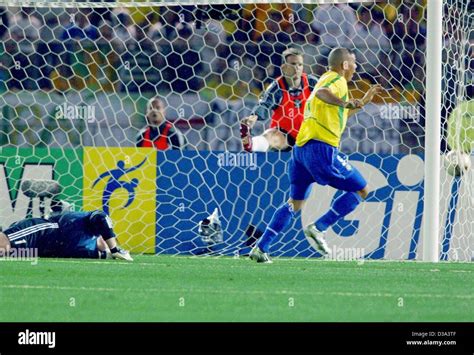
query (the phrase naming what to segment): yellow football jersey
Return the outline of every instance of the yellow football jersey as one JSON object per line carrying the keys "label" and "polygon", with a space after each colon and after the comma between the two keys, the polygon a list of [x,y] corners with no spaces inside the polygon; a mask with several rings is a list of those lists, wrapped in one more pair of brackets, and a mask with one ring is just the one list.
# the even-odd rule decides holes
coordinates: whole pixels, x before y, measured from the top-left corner
{"label": "yellow football jersey", "polygon": [[311,95],[306,102],[304,114],[304,120],[299,131],[296,142],[296,146],[302,146],[311,140],[316,140],[324,142],[334,147],[338,147],[340,142],[341,137],[346,125],[349,109],[333,105],[327,104],[315,96],[315,93],[318,88],[325,87],[329,88],[332,93],[346,102],[348,95],[348,88],[346,78],[333,71],[328,71],[320,78]]}

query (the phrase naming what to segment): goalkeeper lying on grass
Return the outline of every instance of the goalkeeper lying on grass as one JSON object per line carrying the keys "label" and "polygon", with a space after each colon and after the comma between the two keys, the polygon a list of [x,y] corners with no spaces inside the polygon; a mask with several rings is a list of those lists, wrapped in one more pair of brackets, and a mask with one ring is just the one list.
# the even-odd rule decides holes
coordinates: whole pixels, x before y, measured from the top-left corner
{"label": "goalkeeper lying on grass", "polygon": [[128,251],[119,248],[112,227],[112,220],[102,211],[92,212],[67,212],[53,216],[48,219],[40,218],[31,218],[18,221],[2,232],[0,232],[0,256],[7,256],[20,249],[36,249],[38,257],[85,258],[102,259],[111,258],[120,260],[133,261]]}

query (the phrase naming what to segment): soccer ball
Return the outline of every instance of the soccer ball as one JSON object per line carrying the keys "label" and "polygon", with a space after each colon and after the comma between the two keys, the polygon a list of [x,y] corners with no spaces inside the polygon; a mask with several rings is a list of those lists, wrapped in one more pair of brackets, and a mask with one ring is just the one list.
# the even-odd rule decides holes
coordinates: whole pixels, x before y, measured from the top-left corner
{"label": "soccer ball", "polygon": [[444,156],[444,165],[449,175],[454,176],[460,176],[466,173],[470,170],[471,166],[471,159],[469,154],[459,151],[453,150],[449,152]]}

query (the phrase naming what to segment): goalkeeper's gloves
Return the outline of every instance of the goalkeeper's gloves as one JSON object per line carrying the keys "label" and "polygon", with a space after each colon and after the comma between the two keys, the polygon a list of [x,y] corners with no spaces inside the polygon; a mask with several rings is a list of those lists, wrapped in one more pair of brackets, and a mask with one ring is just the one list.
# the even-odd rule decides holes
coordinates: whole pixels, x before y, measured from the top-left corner
{"label": "goalkeeper's gloves", "polygon": [[245,151],[250,152],[252,151],[252,138],[250,132],[250,128],[246,123],[244,119],[240,124],[240,134],[242,142],[243,148]]}

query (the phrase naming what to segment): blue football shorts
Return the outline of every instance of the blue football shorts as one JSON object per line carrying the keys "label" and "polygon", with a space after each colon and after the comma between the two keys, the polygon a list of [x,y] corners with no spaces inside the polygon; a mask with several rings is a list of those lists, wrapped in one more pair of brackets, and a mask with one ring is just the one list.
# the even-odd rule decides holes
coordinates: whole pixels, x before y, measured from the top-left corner
{"label": "blue football shorts", "polygon": [[290,197],[294,200],[303,200],[307,199],[311,190],[311,184],[315,182],[321,185],[328,185],[336,189],[351,192],[355,192],[361,190],[368,184],[357,168],[351,165],[343,155],[339,153],[337,148],[323,142],[312,140],[301,147],[295,146],[293,150],[289,168],[290,182]]}

